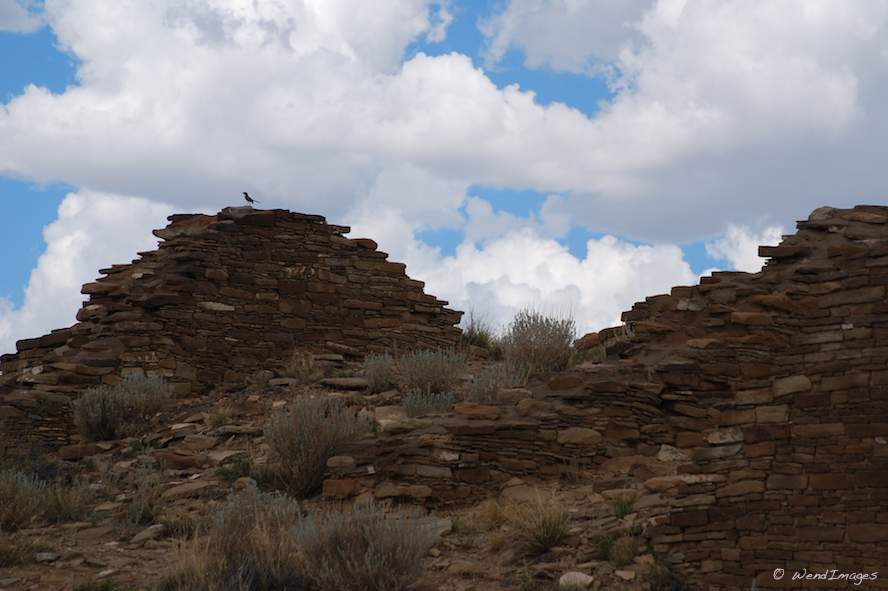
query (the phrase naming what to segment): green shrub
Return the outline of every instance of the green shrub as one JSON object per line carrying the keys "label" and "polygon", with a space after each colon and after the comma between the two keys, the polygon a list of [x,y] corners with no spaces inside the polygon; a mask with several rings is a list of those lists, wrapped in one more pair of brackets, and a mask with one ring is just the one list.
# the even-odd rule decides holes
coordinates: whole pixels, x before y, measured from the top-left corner
{"label": "green shrub", "polygon": [[368,391],[371,393],[376,393],[384,391],[393,387],[396,385],[395,367],[395,361],[388,353],[380,355],[369,355],[365,360],[363,366],[368,383]]}
{"label": "green shrub", "polygon": [[525,385],[527,380],[527,369],[522,365],[512,361],[504,361],[482,368],[465,387],[465,398],[474,402],[483,403],[495,402],[497,393],[500,389],[521,386]]}
{"label": "green shrub", "polygon": [[194,539],[180,556],[180,563],[172,574],[166,577],[158,587],[159,591],[239,591],[293,589],[306,589],[297,556],[297,549],[290,532],[298,520],[300,510],[297,501],[283,495],[251,491],[229,497],[213,518],[204,537]]}
{"label": "green shrub", "polygon": [[612,499],[611,503],[618,518],[622,518],[632,513],[634,504],[636,500],[636,496],[626,495],[621,497]]}
{"label": "green shrub", "polygon": [[531,552],[542,553],[554,547],[566,537],[568,531],[569,515],[565,507],[553,496],[549,498],[538,495],[534,500],[516,503],[510,510],[507,516],[508,521],[515,530],[519,538]]}
{"label": "green shrub", "polygon": [[455,352],[446,350],[424,350],[412,352],[404,356],[399,360],[398,365],[401,379],[400,384],[405,391],[416,390],[433,393],[449,392],[460,380],[465,367],[465,357]]}
{"label": "green shrub", "polygon": [[455,402],[455,397],[449,393],[438,393],[426,392],[418,390],[412,390],[403,396],[403,404],[406,416],[410,417],[414,417],[437,412],[447,412],[452,408]]}
{"label": "green shrub", "polygon": [[405,514],[387,517],[382,509],[373,505],[364,505],[347,512],[314,513],[301,520],[292,532],[302,554],[304,573],[319,591],[400,591],[405,589],[421,575],[422,560],[437,539],[437,533],[413,515]]}
{"label": "green shrub", "polygon": [[279,485],[298,497],[307,496],[321,484],[327,460],[332,456],[336,445],[355,436],[366,428],[366,423],[358,418],[354,412],[337,399],[325,398],[305,398],[296,400],[291,412],[280,412],[272,416],[265,426],[264,433],[270,454],[270,468],[274,471]]}
{"label": "green shrub", "polygon": [[43,507],[46,491],[46,484],[36,477],[17,470],[8,469],[0,471],[0,531],[12,532],[41,517],[43,512]]}
{"label": "green shrub", "polygon": [[567,367],[571,357],[572,345],[576,335],[576,324],[572,318],[559,318],[548,316],[536,311],[526,309],[518,312],[509,325],[502,340],[505,359],[519,364],[527,368],[529,375],[563,370]]}
{"label": "green shrub", "polygon": [[120,384],[113,386],[100,386],[89,390],[74,402],[74,416],[76,425],[82,436],[89,440],[106,440],[145,433],[151,419],[162,407],[165,401],[172,396],[172,388],[163,379],[134,374],[125,378]]}

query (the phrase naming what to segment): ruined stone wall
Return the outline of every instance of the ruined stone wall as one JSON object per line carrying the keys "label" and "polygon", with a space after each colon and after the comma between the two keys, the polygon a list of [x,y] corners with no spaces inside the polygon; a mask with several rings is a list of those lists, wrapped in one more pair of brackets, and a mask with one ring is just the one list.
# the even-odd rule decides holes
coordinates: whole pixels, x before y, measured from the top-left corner
{"label": "ruined stone wall", "polygon": [[323,217],[273,210],[229,208],[216,215],[173,215],[169,227],[154,232],[162,241],[157,250],[140,254],[140,260],[102,270],[104,277],[82,288],[89,297],[77,315],[78,324],[42,337],[17,342],[17,354],[0,356],[0,420],[7,439],[29,438],[53,446],[65,441],[71,424],[67,417],[70,399],[88,387],[115,383],[131,371],[166,377],[182,395],[219,386],[238,386],[259,370],[282,366],[295,348],[323,348],[328,341],[366,351],[400,348],[452,346],[458,337],[460,313],[445,308],[446,303],[424,293],[422,282],[409,279],[402,263],[389,262],[372,240],[345,238],[349,228],[326,223]]}
{"label": "ruined stone wall", "polygon": [[[649,493],[664,496],[668,502],[646,531],[657,556],[676,565],[694,589],[748,591],[754,578],[758,588],[855,588],[852,582],[791,581],[794,571],[881,573],[864,587],[888,589],[888,207],[862,206],[849,210],[818,209],[778,246],[761,247],[760,255],[771,258],[760,273],[719,272],[702,279],[701,285],[674,287],[669,294],[650,297],[622,315],[626,325],[584,337],[582,345],[607,349],[606,362],[582,364],[543,383],[532,383],[526,392],[484,407],[458,406],[454,415],[395,427],[332,468],[324,491],[331,496],[348,496],[372,489],[378,497],[405,496],[431,503],[472,502],[505,486],[512,477],[559,477],[573,469],[593,470],[625,461]],[[678,473],[656,474],[656,457],[669,457]],[[778,567],[788,574],[778,583],[771,575]]]}

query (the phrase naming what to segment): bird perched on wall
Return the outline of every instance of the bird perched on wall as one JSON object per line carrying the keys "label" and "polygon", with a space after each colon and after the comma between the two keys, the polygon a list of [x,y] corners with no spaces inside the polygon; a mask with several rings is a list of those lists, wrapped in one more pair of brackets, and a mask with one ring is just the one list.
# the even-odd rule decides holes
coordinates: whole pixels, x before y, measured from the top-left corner
{"label": "bird perched on wall", "polygon": [[243,195],[245,199],[249,205],[252,205],[259,202],[250,197],[248,193],[243,191]]}

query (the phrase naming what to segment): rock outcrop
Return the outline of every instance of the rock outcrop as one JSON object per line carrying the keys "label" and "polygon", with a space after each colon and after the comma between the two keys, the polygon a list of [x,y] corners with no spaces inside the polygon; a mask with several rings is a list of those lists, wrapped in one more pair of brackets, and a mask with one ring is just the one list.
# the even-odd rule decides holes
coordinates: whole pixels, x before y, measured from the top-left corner
{"label": "rock outcrop", "polygon": [[162,241],[156,251],[141,253],[138,261],[101,270],[105,277],[82,287],[89,297],[77,315],[78,324],[39,338],[18,341],[16,354],[0,356],[0,419],[3,432],[21,444],[30,439],[53,447],[66,441],[71,426],[67,417],[71,397],[91,386],[115,383],[131,371],[166,377],[181,395],[242,384],[258,371],[283,364],[295,348],[320,350],[332,342],[334,348],[364,351],[452,346],[458,337],[460,313],[446,308],[447,303],[423,292],[423,283],[405,275],[405,265],[389,261],[373,240],[345,238],[348,227],[328,224],[323,217],[280,210],[226,209],[216,215],[172,215],[169,226],[154,233]]}

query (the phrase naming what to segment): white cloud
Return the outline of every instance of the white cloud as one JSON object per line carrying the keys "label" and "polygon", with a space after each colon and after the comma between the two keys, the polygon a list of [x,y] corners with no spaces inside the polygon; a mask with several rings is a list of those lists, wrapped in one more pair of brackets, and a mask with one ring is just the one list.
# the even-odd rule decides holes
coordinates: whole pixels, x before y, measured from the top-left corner
{"label": "white cloud", "polygon": [[[884,200],[888,177],[880,149],[888,139],[888,70],[888,3],[796,0],[778,3],[659,1],[645,12],[641,3],[524,2],[511,5],[492,21],[491,47],[523,47],[532,65],[583,72],[596,59],[610,59],[621,74],[614,101],[592,117],[559,103],[541,107],[532,92],[513,85],[499,89],[466,55],[418,56],[402,64],[405,47],[423,35],[432,42],[445,34],[450,4],[422,0],[355,3],[350,1],[138,0],[46,0],[45,15],[62,45],[79,59],[79,85],[57,95],[33,86],[0,108],[0,172],[43,182],[61,180],[89,192],[128,195],[180,210],[231,205],[247,189],[267,206],[322,213],[396,247],[419,277],[461,299],[501,284],[503,307],[523,297],[588,302],[587,289],[614,312],[590,312],[590,324],[616,316],[617,305],[596,290],[587,268],[605,270],[552,251],[539,272],[486,276],[469,272],[475,265],[534,264],[533,253],[506,256],[504,247],[546,249],[573,224],[651,243],[684,243],[722,233],[729,223],[753,227],[785,225],[818,206]],[[556,193],[532,220],[494,213],[465,194],[472,183]],[[479,244],[454,258],[450,280],[433,269],[441,254],[413,240],[415,230],[463,226]],[[610,275],[635,278],[636,269],[648,269],[642,250],[621,251],[619,241],[598,257],[632,267]],[[639,291],[617,290],[621,310],[651,290],[640,276]],[[566,21],[570,24],[555,47],[537,35]],[[729,238],[722,250],[733,265],[750,263]],[[127,259],[136,249],[134,231],[118,247]],[[530,226],[536,241],[519,240],[519,226]],[[682,276],[679,263],[663,253],[673,267],[668,277]],[[459,212],[463,205],[474,207],[467,219]]]}
{"label": "white cloud", "polygon": [[152,236],[151,229],[166,226],[165,217],[172,212],[172,206],[143,199],[82,191],[67,195],[59,207],[58,219],[43,229],[47,247],[31,274],[22,306],[16,309],[10,301],[0,299],[0,353],[15,352],[15,340],[43,335],[53,329],[69,326],[75,322],[74,316],[84,298],[80,293],[82,284],[97,277],[99,269],[118,263],[125,263],[136,257],[136,251],[153,250],[157,245],[157,239]]}
{"label": "white cloud", "polygon": [[25,33],[30,33],[39,29],[43,24],[42,18],[36,11],[36,2],[29,0],[3,0],[0,4],[0,32]]}
{"label": "white cloud", "polygon": [[522,0],[509,2],[505,7],[482,24],[481,28],[486,38],[485,58],[493,62],[500,61],[511,47],[524,51],[526,66],[534,68],[545,67],[577,73],[598,73],[601,67],[616,61],[623,46],[640,38],[635,26],[645,9],[651,6],[652,0]]}
{"label": "white cloud", "polygon": [[713,258],[728,261],[733,269],[741,271],[754,272],[760,271],[766,259],[758,256],[758,245],[776,245],[780,243],[784,231],[782,227],[776,226],[763,228],[757,232],[746,226],[739,226],[731,224],[724,236],[714,241],[707,243],[705,247],[708,254]]}

